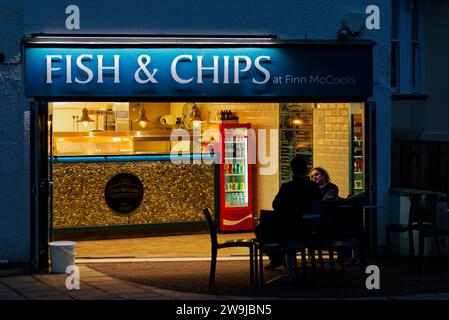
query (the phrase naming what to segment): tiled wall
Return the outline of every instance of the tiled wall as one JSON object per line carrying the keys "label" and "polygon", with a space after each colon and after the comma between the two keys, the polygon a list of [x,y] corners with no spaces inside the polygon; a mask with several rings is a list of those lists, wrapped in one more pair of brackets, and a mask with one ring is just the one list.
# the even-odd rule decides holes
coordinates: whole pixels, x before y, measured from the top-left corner
{"label": "tiled wall", "polygon": [[[279,125],[279,103],[218,103],[202,104],[198,104],[204,111],[204,107],[208,111],[213,118],[220,110],[230,110],[237,113],[240,123],[250,123],[255,130],[257,135],[259,134],[259,129],[266,129],[267,150],[269,150],[270,136],[269,129],[278,129]],[[254,177],[254,192],[253,196],[254,200],[254,211],[257,216],[261,209],[272,209],[272,202],[279,188],[279,181],[278,158],[277,153],[279,148],[277,140],[274,146],[274,152],[276,152],[275,161],[275,166],[274,174],[266,175],[261,175],[261,169],[264,171],[260,165],[258,160],[255,166]],[[269,156],[271,151],[267,151]],[[277,132],[275,137],[278,137]]]}
{"label": "tiled wall", "polygon": [[331,178],[331,182],[335,183],[339,187],[340,197],[346,197],[349,193],[349,185],[350,135],[350,126],[349,103],[319,103],[313,113],[313,167],[319,166],[327,170]]}

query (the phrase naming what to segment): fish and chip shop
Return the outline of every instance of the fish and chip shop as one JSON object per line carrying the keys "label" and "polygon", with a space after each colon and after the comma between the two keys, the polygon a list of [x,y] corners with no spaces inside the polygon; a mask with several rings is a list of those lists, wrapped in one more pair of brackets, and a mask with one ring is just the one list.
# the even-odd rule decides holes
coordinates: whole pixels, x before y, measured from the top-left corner
{"label": "fish and chip shop", "polygon": [[[13,196],[3,224],[8,230],[17,224],[16,233],[0,232],[0,243],[16,243],[10,246],[0,245],[0,259],[31,263],[38,268],[48,264],[48,242],[52,240],[95,240],[204,232],[206,227],[202,210],[209,206],[225,231],[251,231],[261,209],[268,209],[281,184],[292,179],[288,163],[297,153],[305,157],[310,168],[320,166],[328,170],[342,197],[365,192],[371,202],[388,207],[389,153],[389,97],[385,96],[389,67],[386,63],[388,36],[377,30],[365,30],[344,42],[336,38],[344,13],[355,8],[350,0],[337,5],[329,1],[317,1],[335,8],[324,13],[314,1],[304,8],[297,8],[297,1],[287,1],[275,16],[265,11],[248,10],[254,4],[240,4],[239,14],[227,8],[217,20],[205,22],[199,19],[192,24],[180,18],[179,27],[167,24],[171,14],[164,8],[152,8],[154,22],[142,17],[129,5],[120,14],[103,6],[108,15],[121,19],[121,28],[99,17],[107,14],[100,10],[95,18],[86,13],[79,32],[66,30],[64,24],[39,17],[37,4],[25,1],[24,14],[31,19],[15,37],[18,45],[22,42],[23,54],[19,102],[9,103],[24,126],[13,129],[25,153],[22,157],[26,170],[13,176],[8,189],[27,189],[28,196]],[[236,127],[236,143],[245,147],[234,147],[234,162],[226,166],[225,136],[212,137],[206,132]],[[369,224],[373,252],[382,244],[382,228],[387,210],[381,210]],[[46,16],[65,17],[62,4],[46,10]],[[80,1],[81,15],[97,6],[86,1]],[[216,11],[211,7],[204,7],[194,14],[199,18]],[[261,155],[261,138],[266,139],[267,150]],[[181,129],[189,138],[172,138]],[[319,23],[310,17],[318,15],[327,23]],[[380,7],[388,8],[388,1],[376,1]],[[174,153],[183,160],[181,164],[172,161]],[[188,4],[173,0],[178,9]],[[161,27],[157,35],[152,35],[158,22]],[[256,158],[248,155],[254,146]],[[296,12],[294,21],[288,12],[292,10]],[[260,5],[274,5],[274,0]],[[188,13],[177,10],[181,17]],[[0,95],[0,102],[9,99]]]}

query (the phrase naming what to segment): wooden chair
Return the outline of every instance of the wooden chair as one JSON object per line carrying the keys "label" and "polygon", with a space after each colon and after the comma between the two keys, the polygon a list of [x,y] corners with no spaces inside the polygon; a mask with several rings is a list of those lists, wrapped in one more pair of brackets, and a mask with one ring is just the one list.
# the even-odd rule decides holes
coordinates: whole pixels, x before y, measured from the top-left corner
{"label": "wooden chair", "polygon": [[218,250],[223,248],[240,247],[246,247],[249,249],[250,267],[250,285],[252,286],[254,282],[254,239],[240,239],[230,240],[222,243],[218,243],[217,234],[217,229],[212,216],[211,212],[209,208],[205,208],[203,212],[207,222],[209,230],[211,242],[211,261],[209,283],[209,287],[211,287],[215,281],[216,266],[217,260],[217,256]]}
{"label": "wooden chair", "polygon": [[434,238],[438,255],[441,256],[439,241],[439,237],[449,235],[449,228],[440,228],[437,224],[437,209],[438,195],[434,193],[428,194],[415,194],[410,199],[410,206],[408,224],[396,225],[389,225],[386,227],[387,235],[387,248],[390,253],[391,242],[390,237],[390,232],[408,232],[409,238],[410,256],[415,258],[414,249],[413,231],[418,230],[418,256],[417,263],[418,271],[422,272],[422,263],[424,255],[425,241],[428,238]]}
{"label": "wooden chair", "polygon": [[407,224],[389,224],[385,226],[386,236],[386,241],[387,257],[391,257],[391,233],[401,233],[406,232],[408,233],[409,247],[409,254],[411,259],[413,259],[415,255],[414,250],[413,229],[413,224],[416,224],[416,221],[413,221],[414,217],[412,211],[414,210],[411,203],[409,211],[408,222]]}

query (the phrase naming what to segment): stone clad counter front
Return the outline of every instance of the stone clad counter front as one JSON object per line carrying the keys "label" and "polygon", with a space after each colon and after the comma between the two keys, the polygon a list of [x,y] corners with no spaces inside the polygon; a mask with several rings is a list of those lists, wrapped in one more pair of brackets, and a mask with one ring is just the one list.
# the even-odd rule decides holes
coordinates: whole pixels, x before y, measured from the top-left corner
{"label": "stone clad counter front", "polygon": [[[92,227],[135,226],[203,221],[202,209],[206,207],[214,209],[214,165],[201,162],[201,164],[174,164],[169,159],[159,160],[164,157],[133,157],[120,157],[121,162],[110,159],[104,161],[100,159],[108,157],[88,157],[83,161],[83,157],[56,159],[54,169],[53,225],[55,229]],[[109,180],[118,173],[129,173],[139,178],[143,186],[143,198],[139,207],[133,211],[127,214],[118,213],[109,208],[105,199],[105,188]]]}

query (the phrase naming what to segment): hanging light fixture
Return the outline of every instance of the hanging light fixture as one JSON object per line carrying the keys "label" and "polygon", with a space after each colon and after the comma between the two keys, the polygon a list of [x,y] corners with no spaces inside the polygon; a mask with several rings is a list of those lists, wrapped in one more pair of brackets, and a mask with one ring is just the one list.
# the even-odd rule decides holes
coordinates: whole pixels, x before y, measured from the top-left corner
{"label": "hanging light fixture", "polygon": [[192,116],[190,120],[191,121],[194,128],[196,128],[200,127],[201,123],[204,122],[201,118],[201,112],[199,108],[196,104],[193,104],[192,109]]}
{"label": "hanging light fixture", "polygon": [[82,110],[82,114],[81,118],[76,122],[80,122],[84,125],[83,126],[87,128],[90,121],[91,122],[95,122],[95,120],[92,120],[88,115],[88,110],[85,106]]}
{"label": "hanging light fixture", "polygon": [[195,115],[191,119],[193,127],[196,128],[200,126],[203,121],[200,117]]}
{"label": "hanging light fixture", "polygon": [[142,106],[139,112],[139,116],[136,121],[141,128],[144,128],[148,126],[146,125],[150,122],[148,118],[146,117],[144,108]]}

